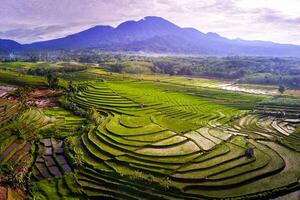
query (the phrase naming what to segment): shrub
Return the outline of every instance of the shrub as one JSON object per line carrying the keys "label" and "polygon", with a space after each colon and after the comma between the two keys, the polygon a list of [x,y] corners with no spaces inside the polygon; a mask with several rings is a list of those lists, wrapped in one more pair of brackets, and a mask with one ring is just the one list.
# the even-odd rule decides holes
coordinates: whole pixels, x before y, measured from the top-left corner
{"label": "shrub", "polygon": [[59,84],[58,85],[59,81],[57,74],[53,73],[48,73],[47,76],[47,81],[50,88],[57,88]]}

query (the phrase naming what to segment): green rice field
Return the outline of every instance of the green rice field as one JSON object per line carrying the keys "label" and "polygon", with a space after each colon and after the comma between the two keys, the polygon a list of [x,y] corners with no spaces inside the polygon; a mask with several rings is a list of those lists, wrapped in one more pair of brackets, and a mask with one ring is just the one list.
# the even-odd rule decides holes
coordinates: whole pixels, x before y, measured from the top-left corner
{"label": "green rice field", "polygon": [[[22,167],[26,168],[25,198],[38,199],[211,199],[268,199],[299,191],[300,186],[300,101],[296,98],[281,96],[262,95],[218,89],[219,81],[194,78],[190,80],[185,77],[166,77],[158,75],[147,75],[141,76],[126,74],[108,73],[100,67],[91,67],[81,71],[57,74],[63,84],[58,87],[65,92],[59,98],[60,103],[53,107],[38,108],[33,106],[27,106],[15,99],[2,97],[0,101],[0,166],[16,164],[16,171]],[[1,63],[0,68],[0,85],[19,87],[30,85],[35,89],[48,87],[44,76],[23,74],[19,69],[26,70],[36,68],[36,63]],[[76,88],[72,91],[65,86],[71,79]],[[60,68],[59,63],[45,66],[51,68]]]}

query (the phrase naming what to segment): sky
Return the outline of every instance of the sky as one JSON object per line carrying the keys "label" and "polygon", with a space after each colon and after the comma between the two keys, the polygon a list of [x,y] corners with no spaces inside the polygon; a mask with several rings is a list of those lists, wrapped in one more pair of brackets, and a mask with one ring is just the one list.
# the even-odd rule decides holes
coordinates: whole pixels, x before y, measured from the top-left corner
{"label": "sky", "polygon": [[209,32],[215,32],[225,37],[232,39],[239,38],[251,40],[261,40],[300,45],[300,0],[0,0],[0,39],[12,39],[22,43],[28,43],[56,38],[63,37],[72,33],[76,33],[96,25],[110,25],[115,27],[122,22],[129,20],[138,20],[148,16],[157,16],[162,17],[182,27],[193,27],[204,33]]}

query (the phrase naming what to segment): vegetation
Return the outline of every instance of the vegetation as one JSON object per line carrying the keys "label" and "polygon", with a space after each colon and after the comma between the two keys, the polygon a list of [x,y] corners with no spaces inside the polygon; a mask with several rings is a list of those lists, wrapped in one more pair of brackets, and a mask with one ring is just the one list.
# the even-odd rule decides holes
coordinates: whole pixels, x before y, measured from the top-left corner
{"label": "vegetation", "polygon": [[59,82],[57,75],[54,74],[54,73],[51,73],[47,74],[47,80],[49,87],[53,89],[57,87],[58,87],[58,80]]}
{"label": "vegetation", "polygon": [[[229,74],[217,76],[224,78],[239,78],[241,82],[248,74],[264,73],[261,63],[276,62],[278,60],[261,58],[201,58],[163,58],[108,55],[103,55],[97,60],[101,65],[87,65],[60,63],[38,63],[10,62],[0,64],[0,72],[7,75],[0,78],[1,85],[13,85],[17,90],[0,98],[0,171],[1,185],[12,188],[22,189],[28,198],[39,199],[143,199],[266,199],[288,193],[299,189],[300,138],[299,134],[300,114],[300,102],[298,98],[290,97],[284,91],[289,87],[282,81],[278,90],[282,95],[260,95],[220,89],[219,86],[225,84],[220,80],[197,78],[192,75],[209,75],[207,66],[214,66],[216,76],[219,63],[222,67],[240,65],[249,71],[242,72],[233,67],[228,67]],[[64,90],[60,97],[53,97],[59,104],[43,107],[23,106],[32,96],[31,91],[38,91],[47,88]],[[282,62],[296,65],[297,60],[283,58]],[[191,75],[187,77],[179,74]],[[251,66],[256,62],[256,67]]]}
{"label": "vegetation", "polygon": [[[281,85],[291,88],[299,88],[300,84],[299,80],[300,74],[300,62],[299,58],[295,58],[287,57],[283,58],[271,57],[243,57],[239,56],[229,57],[177,57],[173,56],[155,57],[140,55],[109,53],[98,52],[93,50],[66,51],[46,52],[42,53],[40,52],[32,52],[27,55],[16,55],[13,60],[25,61],[50,60],[49,55],[51,55],[51,61],[76,61],[82,63],[93,63],[99,64],[107,70],[112,72],[123,73],[143,74],[148,73],[160,73],[172,75],[182,75],[208,77],[234,80],[240,83]],[[68,73],[74,71],[84,71],[87,67],[83,65],[63,63],[59,65],[40,63],[22,70],[30,74],[43,76],[51,70],[51,72]],[[13,68],[11,64],[5,63],[4,65],[6,69]],[[10,60],[4,56],[2,60]],[[17,63],[22,65],[24,63]]]}
{"label": "vegetation", "polygon": [[282,95],[285,91],[285,87],[282,85],[280,85],[278,89],[278,90]]}

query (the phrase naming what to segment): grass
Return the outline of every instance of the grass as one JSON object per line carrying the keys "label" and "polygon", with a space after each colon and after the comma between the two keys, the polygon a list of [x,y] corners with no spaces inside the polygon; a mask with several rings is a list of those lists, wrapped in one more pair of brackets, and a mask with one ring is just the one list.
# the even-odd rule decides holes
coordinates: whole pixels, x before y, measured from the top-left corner
{"label": "grass", "polygon": [[66,137],[72,135],[78,135],[78,131],[80,133],[78,130],[80,127],[84,122],[85,118],[80,117],[73,114],[71,112],[61,108],[45,108],[44,110],[43,108],[43,113],[48,116],[55,120],[55,131],[59,131],[59,135],[56,135],[56,137]]}
{"label": "grass", "polygon": [[282,143],[295,150],[298,152],[300,152],[300,127],[298,124],[298,126],[294,132],[287,137],[285,137],[285,138],[281,140]]}
{"label": "grass", "polygon": [[51,199],[62,199],[60,198],[75,200],[80,199],[81,191],[79,190],[79,186],[76,182],[74,175],[70,174],[69,174],[60,178],[41,180],[43,181],[34,182],[32,188],[32,194],[33,198],[38,199],[46,199],[44,200]]}
{"label": "grass", "polygon": [[22,74],[15,72],[10,71],[0,70],[1,82],[3,83],[7,83],[12,85],[25,86],[23,85],[34,86],[47,86],[46,78]]}

